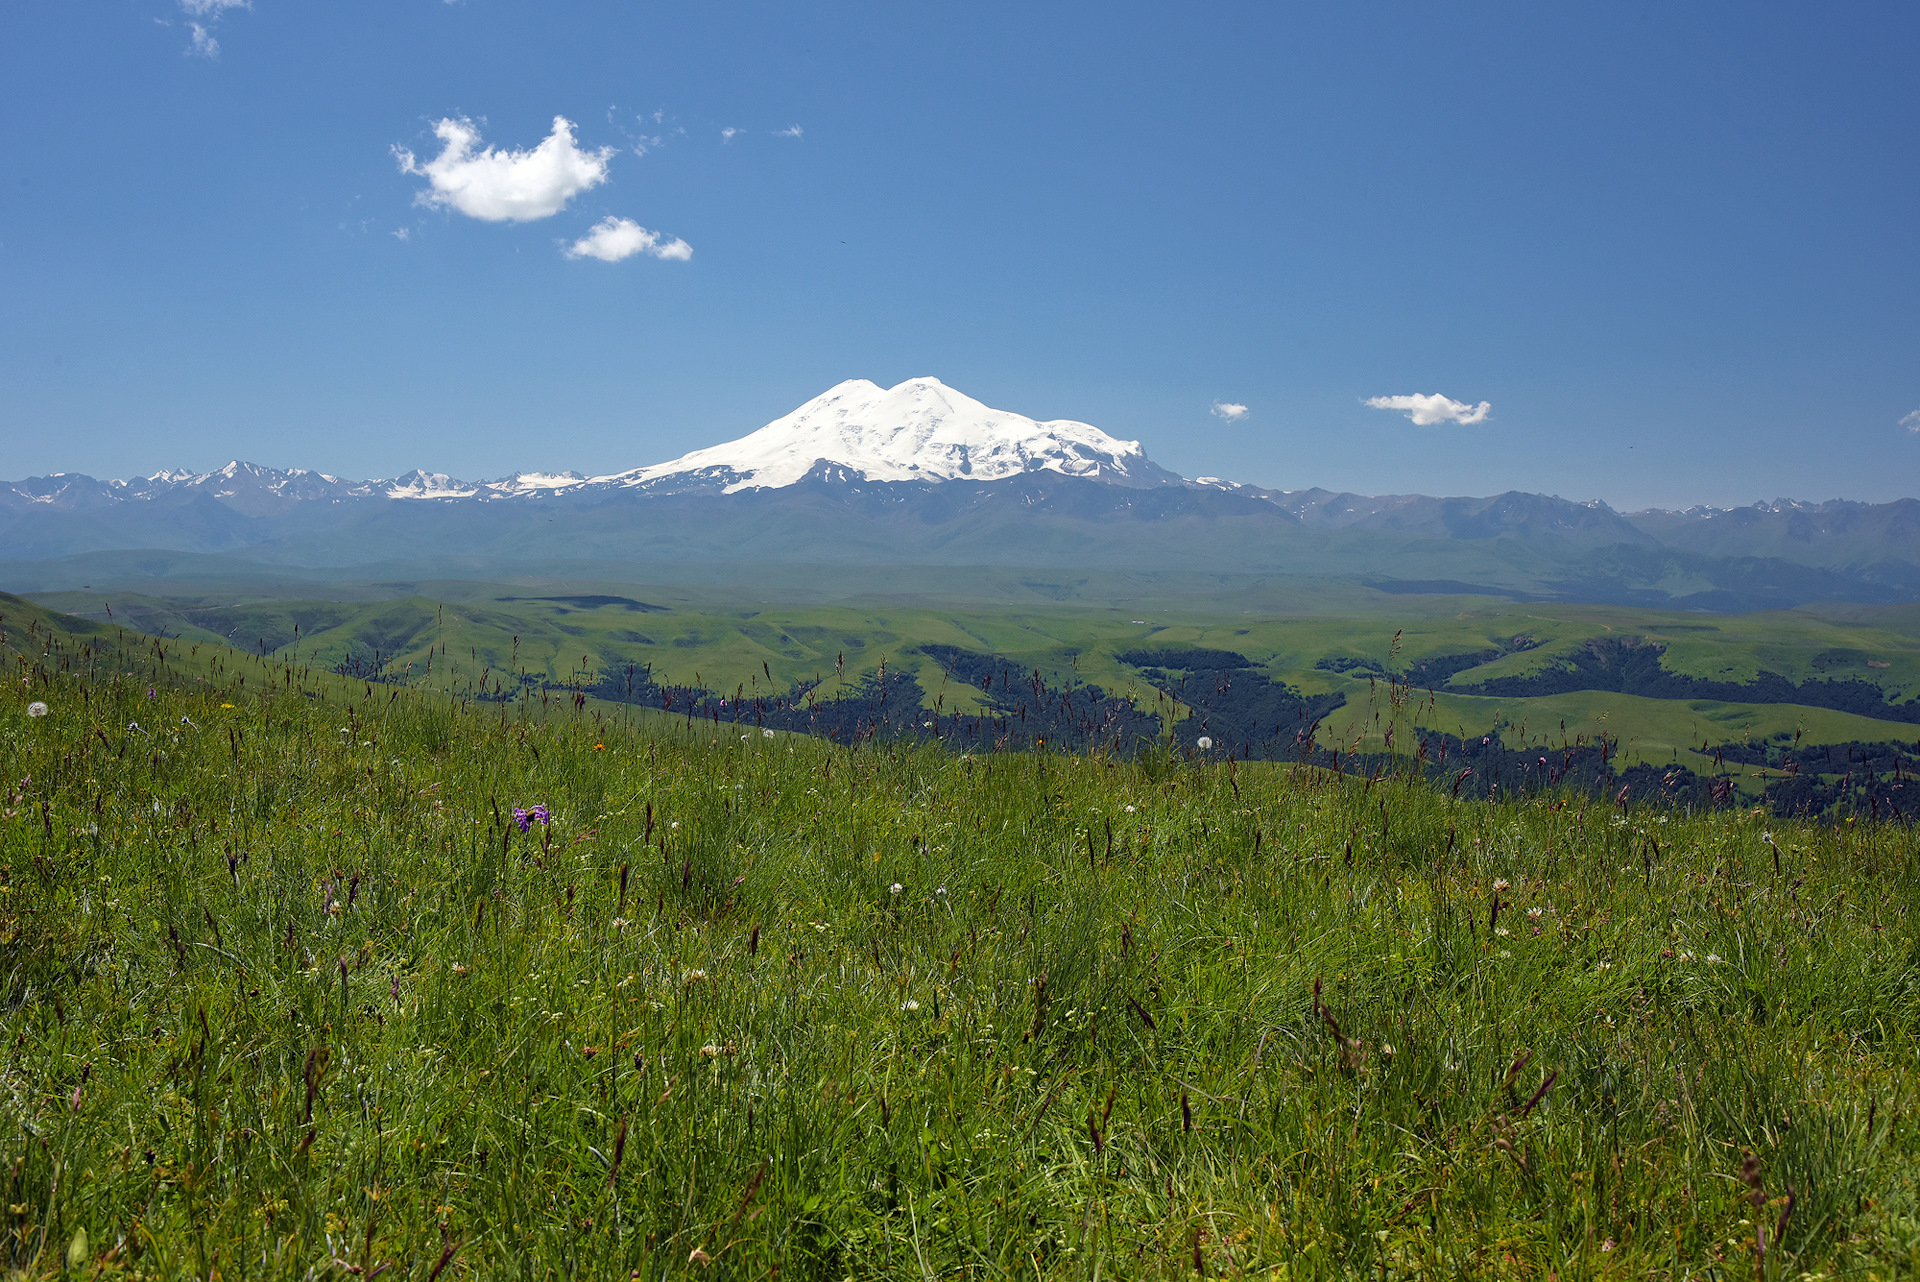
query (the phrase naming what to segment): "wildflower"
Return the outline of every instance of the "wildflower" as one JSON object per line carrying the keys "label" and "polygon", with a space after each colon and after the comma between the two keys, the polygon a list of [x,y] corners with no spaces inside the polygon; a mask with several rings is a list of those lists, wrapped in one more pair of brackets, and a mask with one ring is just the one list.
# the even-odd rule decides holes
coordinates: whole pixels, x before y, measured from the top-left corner
{"label": "wildflower", "polygon": [[1124,807],[1125,813],[1131,814],[1136,812],[1136,806],[1129,804]]}
{"label": "wildflower", "polygon": [[904,888],[902,884],[897,882],[890,885],[888,894],[897,896],[903,892]]}
{"label": "wildflower", "polygon": [[1208,736],[1201,736],[1195,740],[1197,747],[1202,751],[1207,751],[1211,749],[1213,745],[1212,739]]}
{"label": "wildflower", "polygon": [[919,1003],[913,999],[908,999],[900,1005],[902,1011],[910,1012],[919,1010]]}
{"label": "wildflower", "polygon": [[672,821],[669,825],[670,829],[679,829],[681,825],[680,825],[679,821]]}
{"label": "wildflower", "polygon": [[1505,927],[1496,927],[1494,932],[1496,936],[1505,937],[1510,934],[1509,929]]}
{"label": "wildflower", "polygon": [[941,885],[936,888],[934,895],[938,898],[943,898],[948,894],[945,886]]}
{"label": "wildflower", "polygon": [[226,710],[230,710],[234,709],[235,705],[228,703],[222,703],[220,707]]}
{"label": "wildflower", "polygon": [[690,968],[683,973],[683,984],[692,985],[706,981],[708,977],[707,971],[700,968]]}
{"label": "wildflower", "polygon": [[512,809],[512,820],[522,833],[529,832],[531,825],[530,811],[517,806]]}
{"label": "wildflower", "polygon": [[1723,960],[1717,953],[1708,953],[1705,958],[1705,961],[1710,964],[1717,964]]}
{"label": "wildflower", "polygon": [[700,1057],[704,1060],[710,1060],[717,1057],[720,1053],[720,1048],[716,1045],[712,1044],[702,1045],[699,1052]]}
{"label": "wildflower", "polygon": [[147,693],[147,697],[150,701],[157,698],[156,688],[150,687]]}
{"label": "wildflower", "polygon": [[551,825],[551,816],[547,806],[542,803],[537,803],[529,809],[529,816],[535,821],[543,825]]}
{"label": "wildflower", "polygon": [[776,738],[775,731],[770,728],[762,728],[762,737],[768,739]]}
{"label": "wildflower", "polygon": [[463,964],[455,963],[451,968],[453,974],[457,976],[465,976],[470,972],[470,968]]}
{"label": "wildflower", "polygon": [[1538,906],[1528,908],[1526,914],[1530,919],[1537,920],[1542,916],[1543,910]]}
{"label": "wildflower", "polygon": [[1510,882],[1504,878],[1496,878],[1492,884],[1492,890],[1497,893],[1503,893],[1511,888]]}
{"label": "wildflower", "polygon": [[26,710],[26,715],[30,718],[37,718],[46,716],[49,712],[48,704],[40,701],[36,701],[29,704]]}
{"label": "wildflower", "polygon": [[1499,953],[1500,958],[1510,958],[1512,954],[1510,950],[1502,949]]}
{"label": "wildflower", "polygon": [[602,743],[596,743],[592,750],[597,752],[605,750],[605,745]]}

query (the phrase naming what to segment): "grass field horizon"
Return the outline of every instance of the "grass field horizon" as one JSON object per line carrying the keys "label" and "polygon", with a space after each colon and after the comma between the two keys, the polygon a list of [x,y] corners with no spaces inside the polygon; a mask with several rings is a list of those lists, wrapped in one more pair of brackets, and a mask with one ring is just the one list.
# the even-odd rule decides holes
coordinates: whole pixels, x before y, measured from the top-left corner
{"label": "grass field horizon", "polygon": [[[1663,668],[1691,677],[1737,684],[1771,672],[1793,681],[1852,680],[1878,685],[1890,705],[1920,696],[1920,656],[1912,607],[1839,607],[1725,615],[1449,596],[1405,596],[1309,580],[1171,584],[1161,575],[1056,575],[979,569],[957,575],[944,596],[918,571],[788,583],[650,583],[557,577],[337,584],[321,595],[287,598],[285,585],[251,589],[177,586],[174,595],[65,591],[34,594],[46,607],[323,667],[347,663],[417,687],[453,690],[505,674],[565,687],[634,665],[667,684],[772,694],[806,681],[837,690],[888,665],[963,706],[978,704],[921,647],[949,646],[1004,658],[1060,686],[1087,682],[1151,705],[1160,692],[1119,652],[1194,645],[1244,653],[1262,674],[1313,697],[1339,693],[1347,706],[1329,719],[1344,740],[1384,747],[1368,710],[1378,697],[1369,679],[1387,663],[1422,690],[1435,684],[1412,671],[1419,661],[1529,640],[1529,646],[1437,686],[1427,724],[1465,739],[1501,732],[1516,744],[1611,737],[1626,761],[1677,765],[1727,743],[1914,743],[1920,730],[1913,722],[1791,702],[1657,698],[1594,690],[1523,696],[1479,693],[1471,683],[1537,672],[1596,638],[1620,637],[1664,646]],[[1331,661],[1367,664],[1343,673],[1320,666]]]}
{"label": "grass field horizon", "polygon": [[1069,1276],[1905,1276],[1920,1263],[1920,1140],[1915,1137],[1916,843],[1904,823],[1814,824],[1548,795],[1493,803],[1455,799],[1406,773],[1369,779],[1191,754],[954,753],[936,744],[840,744],[565,700],[480,705],[237,652],[39,617],[9,620],[0,935],[5,941],[6,1267],[28,1276],[372,1276],[932,1276],[961,1271]]}

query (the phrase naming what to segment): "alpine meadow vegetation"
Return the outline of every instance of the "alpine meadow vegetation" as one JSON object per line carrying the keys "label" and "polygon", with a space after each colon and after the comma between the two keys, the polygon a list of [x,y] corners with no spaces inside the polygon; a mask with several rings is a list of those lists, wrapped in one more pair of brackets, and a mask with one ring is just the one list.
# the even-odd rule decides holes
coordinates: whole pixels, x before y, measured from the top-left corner
{"label": "alpine meadow vegetation", "polygon": [[110,630],[62,634],[7,618],[9,670],[0,708],[0,1272],[14,1277],[1099,1277],[1896,1277],[1920,1268],[1920,1140],[1916,1132],[1917,848],[1909,826],[1613,806],[1586,796],[1467,800],[1390,770],[1369,779],[1162,747],[1137,754],[962,753],[935,743],[848,745],[580,702],[473,703]]}

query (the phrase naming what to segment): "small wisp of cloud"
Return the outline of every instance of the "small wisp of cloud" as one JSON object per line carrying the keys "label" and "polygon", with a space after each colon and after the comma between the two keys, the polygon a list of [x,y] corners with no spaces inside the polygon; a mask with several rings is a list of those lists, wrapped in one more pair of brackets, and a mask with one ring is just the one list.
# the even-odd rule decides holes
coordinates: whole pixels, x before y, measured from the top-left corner
{"label": "small wisp of cloud", "polygon": [[575,143],[573,122],[556,115],[550,135],[532,150],[518,151],[487,147],[478,151],[482,138],[473,121],[465,117],[441,119],[433,130],[444,146],[441,154],[422,164],[409,149],[396,145],[391,149],[403,173],[427,178],[430,186],[416,197],[416,204],[449,208],[483,221],[521,222],[545,218],[561,211],[574,196],[606,182],[613,147],[584,150]]}
{"label": "small wisp of cloud", "polygon": [[1244,404],[1218,401],[1213,401],[1210,412],[1215,416],[1230,423],[1236,423],[1245,419],[1250,413],[1249,407]]}
{"label": "small wisp of cloud", "polygon": [[1911,432],[1920,433],[1920,410],[1915,410],[1902,417],[1899,421],[1900,425]]}
{"label": "small wisp of cloud", "polygon": [[250,0],[179,0],[180,8],[191,18],[205,21],[188,21],[190,41],[186,54],[213,60],[219,59],[220,45],[213,33],[213,27],[226,11],[233,9],[251,8]]}
{"label": "small wisp of cloud", "polygon": [[593,226],[587,235],[576,241],[564,251],[569,259],[592,258],[612,264],[642,253],[668,261],[688,261],[692,255],[692,248],[684,239],[667,237],[645,228],[631,219],[609,216]]}
{"label": "small wisp of cloud", "polygon": [[774,132],[774,136],[798,139],[803,137],[802,125],[794,124],[785,129]]}
{"label": "small wisp of cloud", "polygon": [[739,134],[740,130],[735,127],[729,126],[721,129],[720,133],[723,143],[731,142],[734,137]]}
{"label": "small wisp of cloud", "polygon": [[1476,424],[1485,420],[1491,412],[1490,402],[1483,401],[1475,405],[1453,400],[1438,393],[1370,397],[1364,402],[1368,407],[1405,412],[1410,421],[1419,426],[1434,426],[1449,422],[1464,425]]}

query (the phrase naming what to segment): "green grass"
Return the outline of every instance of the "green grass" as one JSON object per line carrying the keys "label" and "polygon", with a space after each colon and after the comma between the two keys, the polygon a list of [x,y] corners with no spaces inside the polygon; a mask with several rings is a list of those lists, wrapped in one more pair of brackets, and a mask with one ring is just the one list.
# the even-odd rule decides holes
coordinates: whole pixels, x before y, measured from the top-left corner
{"label": "green grass", "polygon": [[[416,586],[434,594],[373,601],[258,601],[215,594],[189,600],[61,592],[44,600],[104,622],[111,602],[117,619],[202,644],[233,643],[316,668],[379,651],[415,686],[454,691],[524,671],[557,682],[643,664],[662,682],[760,694],[823,678],[827,695],[880,667],[915,670],[929,696],[963,708],[973,703],[971,689],[944,684],[939,665],[917,652],[929,642],[1004,655],[1062,685],[1071,677],[1154,703],[1158,692],[1115,653],[1147,646],[1198,645],[1244,652],[1274,677],[1313,695],[1339,689],[1349,701],[1325,727],[1331,739],[1377,749],[1370,688],[1364,674],[1339,675],[1313,667],[1329,655],[1407,664],[1430,655],[1478,651],[1529,635],[1540,647],[1496,660],[1462,680],[1531,672],[1591,637],[1639,636],[1668,646],[1668,667],[1711,680],[1748,681],[1764,668],[1797,681],[1826,678],[1870,679],[1898,701],[1920,693],[1920,642],[1910,610],[1856,608],[1831,617],[1806,611],[1720,616],[1592,606],[1519,605],[1474,598],[1414,598],[1302,589],[1187,599],[1162,595],[993,605],[970,597],[934,602],[910,595],[841,602],[756,600],[739,588],[544,581],[533,584],[440,583]],[[1457,690],[1438,694],[1429,725],[1464,738],[1500,731],[1512,747],[1609,736],[1624,762],[1700,764],[1698,745],[1799,734],[1806,743],[1915,741],[1920,726],[1789,704],[1727,704],[1589,692],[1528,698],[1492,698]],[[617,595],[664,609],[582,608],[551,597]],[[1017,594],[1051,586],[1029,577],[987,585]]]}
{"label": "green grass", "polygon": [[[1417,784],[1176,758],[958,757],[936,747],[859,749],[568,708],[483,708],[301,672],[203,646],[32,628],[9,609],[0,765],[0,1268],[31,1276],[411,1277],[846,1276],[1264,1276],[1754,1277],[1757,1222],[1768,1235],[1759,1275],[1911,1274],[1920,1264],[1918,851],[1909,829],[1860,823],[1821,827],[1554,803],[1463,804]],[[511,810],[548,804],[554,822],[519,833]],[[1744,1201],[1751,1152],[1764,1206]]]}

